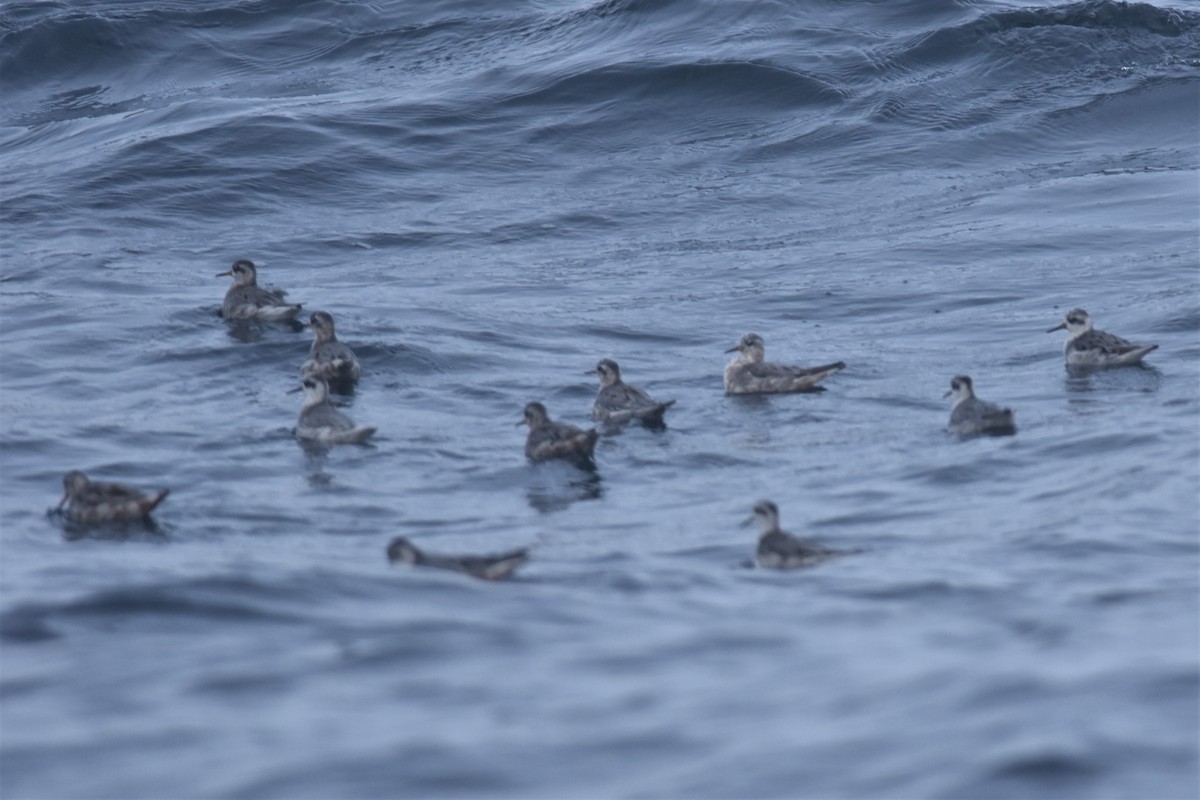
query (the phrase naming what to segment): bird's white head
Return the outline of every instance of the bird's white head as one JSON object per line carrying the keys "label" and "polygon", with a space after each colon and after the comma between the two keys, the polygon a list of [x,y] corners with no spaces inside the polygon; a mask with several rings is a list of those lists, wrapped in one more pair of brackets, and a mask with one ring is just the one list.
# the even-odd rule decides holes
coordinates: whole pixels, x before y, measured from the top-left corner
{"label": "bird's white head", "polygon": [[751,514],[742,523],[743,528],[755,522],[761,535],[766,534],[778,529],[779,525],[779,510],[775,503],[769,500],[761,500],[755,505]]}
{"label": "bird's white head", "polygon": [[973,383],[971,377],[964,375],[960,375],[953,377],[950,383],[950,388],[944,395],[944,397],[954,396],[956,403],[966,400],[974,396]]}
{"label": "bird's white head", "polygon": [[403,537],[395,537],[389,544],[387,548],[387,555],[390,563],[399,563],[415,564],[418,563],[421,557],[420,551],[408,540]]}
{"label": "bird's white head", "polygon": [[64,490],[64,494],[59,504],[59,509],[71,498],[81,494],[90,485],[90,481],[84,473],[78,470],[72,470],[65,475],[63,480]]}
{"label": "bird's white head", "polygon": [[306,408],[316,405],[326,400],[328,396],[329,390],[327,382],[322,378],[312,375],[306,375],[303,380],[300,386],[290,391],[294,392],[302,390],[305,396],[303,407]]}
{"label": "bird's white head", "polygon": [[241,286],[256,286],[256,268],[252,261],[245,259],[240,259],[235,261],[230,270],[217,274],[217,277],[229,276],[233,277],[236,285]]}
{"label": "bird's white head", "polygon": [[321,342],[333,340],[335,337],[335,325],[332,316],[327,312],[318,310],[313,312],[310,317],[310,321],[304,326],[313,330],[316,341]]}
{"label": "bird's white head", "polygon": [[518,424],[527,424],[531,429],[540,427],[546,424],[549,420],[548,412],[543,404],[539,402],[530,402],[525,406],[524,411],[523,418]]}
{"label": "bird's white head", "polygon": [[617,363],[611,359],[606,358],[598,362],[595,369],[588,372],[587,374],[598,375],[602,387],[606,387],[621,381],[620,369]]}
{"label": "bird's white head", "polygon": [[736,346],[726,351],[727,353],[738,352],[740,360],[753,361],[760,361],[764,358],[765,352],[765,343],[763,339],[760,335],[751,332],[744,335]]}
{"label": "bird's white head", "polygon": [[1047,330],[1048,333],[1059,330],[1066,329],[1072,337],[1077,336],[1090,330],[1093,328],[1093,322],[1088,312],[1080,308],[1076,308],[1067,313],[1062,323]]}

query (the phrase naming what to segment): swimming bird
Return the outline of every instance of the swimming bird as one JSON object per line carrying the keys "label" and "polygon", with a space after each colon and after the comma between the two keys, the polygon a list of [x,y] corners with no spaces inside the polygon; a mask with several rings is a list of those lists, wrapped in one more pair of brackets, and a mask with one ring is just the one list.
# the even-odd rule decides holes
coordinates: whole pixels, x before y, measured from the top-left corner
{"label": "swimming bird", "polygon": [[531,402],[524,407],[524,418],[518,424],[527,424],[529,428],[525,449],[525,456],[535,462],[561,458],[587,463],[591,461],[598,434],[595,429],[584,430],[572,425],[551,420],[544,405],[539,402]]}
{"label": "swimming bird", "polygon": [[636,418],[648,427],[662,427],[664,414],[676,401],[672,400],[661,402],[656,401],[640,388],[623,382],[618,364],[614,361],[606,358],[599,361],[595,369],[584,374],[598,375],[601,386],[594,403],[592,416],[594,420],[612,423],[623,423]]}
{"label": "swimming bird", "polygon": [[329,444],[352,443],[362,443],[376,431],[375,427],[356,427],[350,418],[337,409],[328,398],[328,384],[322,377],[306,376],[301,385],[291,392],[303,390],[305,394],[305,400],[300,412],[297,426],[295,432],[298,438]]}
{"label": "swimming bird", "polygon": [[975,396],[972,379],[964,374],[952,378],[949,391],[945,393],[944,397],[955,396],[955,401],[949,421],[948,430],[952,433],[965,436],[978,434],[1007,435],[1016,433],[1014,412],[1010,409],[980,399]]}
{"label": "swimming bird", "polygon": [[65,516],[72,521],[80,523],[101,523],[144,519],[169,493],[170,489],[164,489],[152,496],[148,496],[140,491],[117,483],[92,482],[82,471],[74,470],[67,473],[64,478],[64,494],[56,510],[61,510],[66,503]]}
{"label": "swimming bird", "polygon": [[788,393],[823,390],[816,384],[845,367],[845,363],[841,361],[817,367],[808,368],[764,361],[765,343],[760,335],[748,332],[741,338],[738,345],[724,352],[738,354],[724,369],[725,394]]}
{"label": "swimming bird", "polygon": [[528,550],[518,549],[494,555],[472,556],[450,556],[430,554],[420,550],[403,536],[392,539],[387,548],[387,555],[390,563],[394,564],[398,562],[459,572],[486,580],[501,580],[507,578],[528,559]]}
{"label": "swimming bird", "polygon": [[356,382],[361,375],[361,366],[356,356],[350,348],[337,339],[334,321],[331,315],[324,311],[314,311],[305,327],[311,328],[315,335],[308,359],[302,366],[302,374],[324,378],[330,382],[347,383]]}
{"label": "swimming bird", "polygon": [[250,260],[240,259],[234,262],[230,270],[217,274],[216,277],[233,276],[234,284],[228,289],[223,302],[222,315],[225,319],[258,319],[268,321],[284,321],[293,319],[301,308],[301,304],[288,304],[285,300],[286,291],[280,290],[268,290],[257,285],[256,267]]}
{"label": "swimming bird", "polygon": [[756,563],[759,567],[785,569],[811,566],[837,556],[861,552],[857,550],[831,550],[816,542],[798,537],[784,531],[779,526],[779,510],[775,503],[769,500],[761,500],[754,506],[752,514],[743,521],[742,527],[757,523],[759,530],[759,538],[756,553]]}
{"label": "swimming bird", "polygon": [[1148,353],[1158,348],[1158,344],[1148,345],[1136,344],[1112,334],[1094,329],[1092,320],[1087,311],[1077,308],[1068,312],[1063,322],[1047,330],[1047,334],[1065,328],[1069,334],[1064,347],[1064,355],[1067,366],[1107,367],[1139,364]]}

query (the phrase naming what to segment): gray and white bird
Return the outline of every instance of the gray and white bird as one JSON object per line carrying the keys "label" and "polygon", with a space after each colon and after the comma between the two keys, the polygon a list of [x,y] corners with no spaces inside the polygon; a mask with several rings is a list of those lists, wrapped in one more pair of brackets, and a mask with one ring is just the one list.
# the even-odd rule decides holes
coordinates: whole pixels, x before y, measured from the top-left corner
{"label": "gray and white bird", "polygon": [[808,567],[837,556],[862,552],[858,550],[832,550],[815,541],[804,539],[783,531],[779,525],[779,510],[775,503],[769,500],[761,500],[754,506],[752,514],[742,522],[743,527],[756,523],[759,531],[755,562],[760,568],[786,569]]}
{"label": "gray and white bird", "polygon": [[285,321],[293,319],[301,309],[301,304],[288,304],[285,299],[286,292],[282,290],[268,290],[257,285],[257,271],[255,266],[250,260],[240,259],[234,262],[230,270],[217,274],[216,277],[233,276],[234,284],[227,290],[222,307],[222,316],[226,319],[257,319],[267,321]]}
{"label": "gray and white bird", "polygon": [[291,392],[304,390],[305,400],[301,409],[295,433],[298,438],[326,444],[362,443],[376,431],[376,427],[355,426],[351,419],[334,406],[328,397],[329,391],[327,382],[322,378],[314,376],[305,376],[301,385]]}
{"label": "gray and white bird", "polygon": [[524,451],[527,458],[535,462],[561,458],[584,464],[591,462],[598,434],[594,428],[585,430],[569,424],[551,420],[544,405],[539,402],[532,402],[525,405],[523,418],[518,424],[528,425],[529,429]]}
{"label": "gray and white bird", "polygon": [[430,567],[463,573],[484,580],[501,580],[507,578],[528,559],[528,551],[523,548],[492,555],[483,555],[449,556],[426,553],[420,550],[403,536],[392,539],[387,548],[387,556],[391,564],[402,563],[413,565]]}
{"label": "gray and white bird", "polygon": [[972,379],[964,374],[952,378],[949,389],[943,397],[954,396],[955,400],[949,420],[948,431],[961,436],[984,434],[995,435],[1010,435],[1016,433],[1014,413],[1011,409],[977,398],[974,392]]}
{"label": "gray and white bird", "polygon": [[842,361],[809,368],[764,361],[765,353],[765,342],[757,333],[746,333],[736,346],[729,349],[727,353],[738,352],[737,356],[726,366],[724,374],[725,391],[727,395],[742,394],[789,393],[821,390],[818,383],[846,366]]}
{"label": "gray and white bird", "polygon": [[640,388],[623,382],[618,364],[614,361],[606,358],[599,361],[594,369],[584,374],[598,375],[601,386],[594,403],[592,418],[597,421],[617,424],[636,419],[649,427],[661,428],[664,424],[663,418],[667,409],[674,405],[674,400],[658,402]]}
{"label": "gray and white bird", "polygon": [[313,312],[305,326],[313,331],[314,339],[309,356],[300,369],[304,375],[312,375],[340,384],[357,382],[361,375],[361,365],[354,353],[349,347],[337,339],[334,321],[329,313],[317,310]]}
{"label": "gray and white bird", "polygon": [[1076,308],[1067,313],[1063,322],[1047,330],[1047,333],[1065,329],[1069,332],[1064,347],[1064,355],[1067,366],[1090,367],[1107,367],[1139,364],[1147,354],[1158,348],[1158,344],[1148,345],[1136,344],[1113,334],[1094,329],[1092,319],[1086,310]]}
{"label": "gray and white bird", "polygon": [[153,495],[147,495],[136,489],[117,483],[93,482],[81,471],[74,470],[67,473],[64,478],[64,494],[57,507],[61,511],[66,504],[64,515],[71,521],[86,524],[129,521],[145,519],[169,493],[170,489],[163,489]]}

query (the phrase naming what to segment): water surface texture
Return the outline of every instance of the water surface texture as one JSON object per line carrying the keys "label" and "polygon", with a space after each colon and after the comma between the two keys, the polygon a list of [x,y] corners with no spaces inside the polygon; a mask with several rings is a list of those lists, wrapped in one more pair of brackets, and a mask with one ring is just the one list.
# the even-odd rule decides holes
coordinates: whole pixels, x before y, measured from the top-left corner
{"label": "water surface texture", "polygon": [[[0,377],[0,789],[7,798],[735,797],[872,798],[1194,798],[1198,795],[1200,604],[1200,13],[1192,3],[838,2],[560,0],[14,2],[0,8],[3,371]],[[365,367],[357,392],[338,401],[355,421],[380,428],[370,445],[312,450],[294,440],[298,374],[311,337],[289,325],[224,322],[217,314],[234,258],[254,259],[264,282],[333,317]],[[583,372],[614,357],[630,381],[675,404],[664,432],[634,427],[599,440],[596,472],[524,462],[521,406],[541,399],[555,417],[585,425],[596,386]],[[154,530],[74,532],[49,515],[67,470],[171,490]],[[750,330],[764,335],[768,357],[808,364],[847,361],[823,393],[750,399],[722,395],[723,352]],[[737,526],[760,497],[778,502],[786,529],[864,553],[787,574],[747,568],[755,532]],[[1045,334],[1072,307],[1086,307],[1102,329],[1160,346],[1143,367],[1072,376],[1062,366],[1063,333]],[[397,534],[439,553],[532,548],[532,561],[507,584],[387,565],[383,548]],[[949,380],[969,373],[981,396],[1016,409],[1016,436],[958,441],[946,435]]]}

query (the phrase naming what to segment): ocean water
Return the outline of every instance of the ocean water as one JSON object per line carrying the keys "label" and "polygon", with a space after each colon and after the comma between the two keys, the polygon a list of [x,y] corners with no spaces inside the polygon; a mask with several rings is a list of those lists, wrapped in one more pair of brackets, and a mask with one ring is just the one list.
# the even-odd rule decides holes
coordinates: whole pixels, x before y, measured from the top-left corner
{"label": "ocean water", "polygon": [[[1197,798],[1200,779],[1200,10],[1193,3],[1022,3],[991,0],[808,3],[646,0],[14,2],[0,6],[2,261],[0,268],[0,792],[7,798],[363,798],[390,797]],[[263,281],[334,317],[365,371],[344,411],[380,431],[368,446],[308,449],[295,440],[298,370],[311,340],[293,325],[224,322],[218,312],[233,259],[253,258]],[[586,425],[596,387],[584,371],[614,357],[629,381],[675,403],[663,432],[632,427],[599,440],[595,473],[522,459],[521,406],[541,399],[556,418]],[[152,530],[73,530],[51,515],[67,470],[171,491]],[[769,358],[805,364],[847,361],[822,394],[727,399],[722,390],[723,352],[748,330],[764,335]],[[755,533],[737,526],[760,497],[779,503],[785,529],[863,553],[797,572],[749,570]],[[1100,328],[1160,346],[1142,367],[1074,375],[1063,368],[1063,333],[1045,334],[1072,307],[1088,308]],[[531,562],[505,584],[387,565],[383,547],[396,534],[438,553],[532,548]],[[981,396],[1016,409],[1017,435],[959,441],[945,434],[950,377],[970,373]]]}

